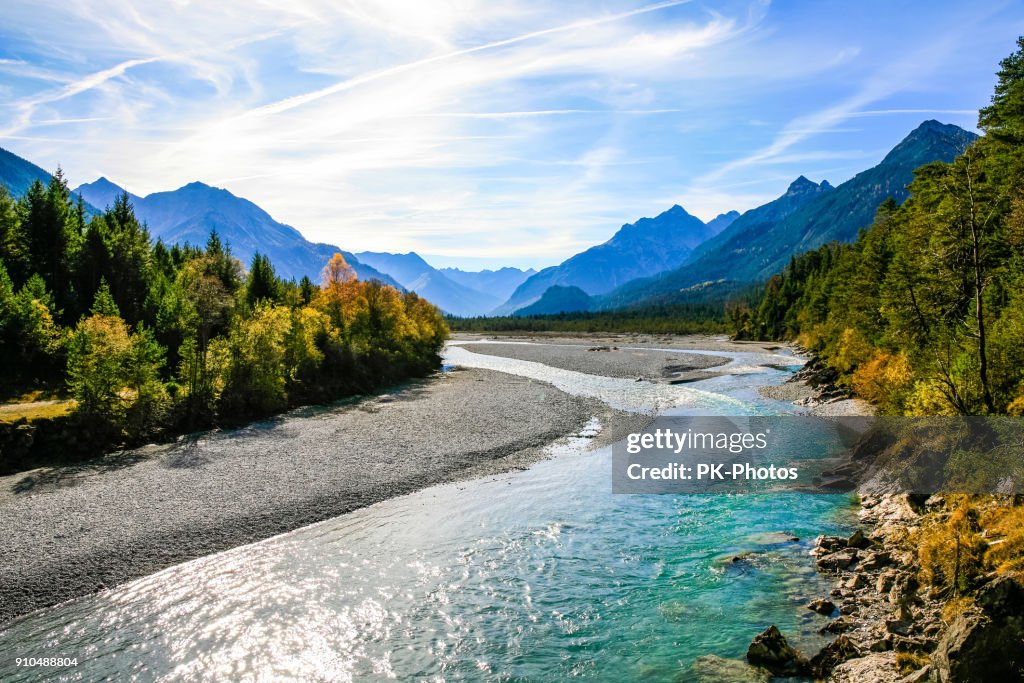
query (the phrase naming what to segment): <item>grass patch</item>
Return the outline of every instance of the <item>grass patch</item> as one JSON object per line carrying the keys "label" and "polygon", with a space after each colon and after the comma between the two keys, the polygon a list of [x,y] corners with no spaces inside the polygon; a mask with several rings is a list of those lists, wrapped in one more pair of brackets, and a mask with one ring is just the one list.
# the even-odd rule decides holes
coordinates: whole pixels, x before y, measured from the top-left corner
{"label": "grass patch", "polygon": [[23,418],[30,421],[50,419],[67,415],[75,408],[76,402],[72,400],[50,400],[22,403],[12,403],[0,405],[0,423],[13,423]]}
{"label": "grass patch", "polygon": [[899,652],[896,656],[896,664],[899,670],[902,675],[907,675],[916,671],[931,662],[930,657],[923,654],[907,652]]}

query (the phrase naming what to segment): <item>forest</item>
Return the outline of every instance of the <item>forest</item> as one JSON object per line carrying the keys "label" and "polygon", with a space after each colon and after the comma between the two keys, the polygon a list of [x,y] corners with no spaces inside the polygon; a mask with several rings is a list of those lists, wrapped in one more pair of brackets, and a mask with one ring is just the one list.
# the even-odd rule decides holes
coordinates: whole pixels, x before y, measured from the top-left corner
{"label": "forest", "polygon": [[727,316],[737,338],[797,341],[839,371],[842,382],[886,413],[901,415],[945,415],[1024,414],[1024,39],[1018,40],[1018,51],[1001,62],[992,103],[979,112],[979,127],[984,134],[951,163],[933,163],[917,169],[908,200],[901,206],[890,200],[880,206],[873,224],[861,232],[855,244],[830,244],[792,258],[787,268],[767,281],[760,302],[727,304]]}
{"label": "forest", "polygon": [[435,370],[448,330],[440,311],[424,299],[374,281],[362,281],[339,253],[325,265],[321,282],[281,280],[267,257],[257,254],[246,270],[214,231],[205,246],[154,244],[125,193],[101,213],[92,213],[71,193],[59,169],[47,186],[38,181],[17,201],[0,187],[0,390],[7,402],[51,397],[73,407],[67,418],[78,433],[78,446],[89,452],[224,423],[269,415],[295,405],[328,401],[374,389]]}
{"label": "forest", "polygon": [[663,334],[724,334],[730,329],[720,303],[667,303],[604,311],[571,312],[542,315],[460,318],[452,317],[447,321],[452,330],[472,332],[547,332],[586,333],[607,332]]}

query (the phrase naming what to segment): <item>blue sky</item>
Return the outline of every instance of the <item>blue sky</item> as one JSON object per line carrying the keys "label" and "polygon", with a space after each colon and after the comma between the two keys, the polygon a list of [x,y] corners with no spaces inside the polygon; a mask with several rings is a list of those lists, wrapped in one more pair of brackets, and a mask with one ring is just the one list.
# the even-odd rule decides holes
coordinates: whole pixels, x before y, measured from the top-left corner
{"label": "blue sky", "polygon": [[1024,31],[1024,5],[1018,2],[686,2],[378,1],[254,0],[119,2],[6,2],[0,32],[0,145],[49,169],[61,165],[74,185],[104,175],[140,195],[201,180],[247,197],[312,238],[353,250],[418,251],[440,266],[547,266],[611,236],[620,224],[680,204],[705,221],[728,209],[746,210],[773,198],[799,174],[837,184],[872,165],[923,119],[933,118],[974,129],[977,109],[988,102],[998,62]]}

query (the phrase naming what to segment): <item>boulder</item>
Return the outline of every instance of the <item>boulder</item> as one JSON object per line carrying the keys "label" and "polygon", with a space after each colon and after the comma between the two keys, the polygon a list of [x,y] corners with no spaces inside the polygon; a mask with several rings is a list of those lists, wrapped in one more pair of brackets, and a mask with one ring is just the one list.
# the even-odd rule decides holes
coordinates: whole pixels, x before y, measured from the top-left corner
{"label": "boulder", "polygon": [[857,627],[858,623],[857,621],[847,616],[843,615],[829,622],[821,631],[835,634],[839,634],[853,629]]}
{"label": "boulder", "polygon": [[826,646],[810,660],[811,671],[814,678],[823,679],[836,667],[844,662],[861,656],[861,649],[845,635],[840,635],[837,639]]}
{"label": "boulder", "polygon": [[836,608],[832,601],[825,599],[819,599],[811,602],[807,605],[807,608],[812,611],[827,616],[832,614]]}
{"label": "boulder", "polygon": [[851,577],[843,582],[842,586],[847,589],[854,590],[861,588],[866,585],[867,580],[863,574],[859,573],[854,573]]}
{"label": "boulder", "polygon": [[862,530],[858,529],[847,539],[846,546],[852,548],[866,548],[869,542]]}
{"label": "boulder", "polygon": [[820,535],[815,540],[814,554],[823,555],[831,553],[841,549],[847,547],[846,541],[843,537],[835,536],[830,536]]}
{"label": "boulder", "polygon": [[929,675],[931,672],[931,665],[927,665],[901,678],[898,683],[923,683],[929,680]]}
{"label": "boulder", "polygon": [[881,594],[889,593],[895,581],[899,574],[895,569],[888,569],[879,574],[876,583],[876,591]]}
{"label": "boulder", "polygon": [[857,558],[859,552],[855,549],[847,548],[847,549],[836,551],[823,556],[818,559],[816,564],[819,569],[825,571],[831,571],[835,572],[849,567]]}
{"label": "boulder", "polygon": [[748,648],[747,655],[747,660],[752,666],[764,668],[776,676],[793,676],[806,675],[809,671],[809,663],[798,651],[791,647],[776,626],[772,625],[762,633],[755,637]]}
{"label": "boulder", "polygon": [[868,570],[878,569],[889,565],[892,563],[892,559],[889,553],[885,552],[873,552],[866,555],[859,565],[861,569]]}
{"label": "boulder", "polygon": [[981,589],[976,596],[976,606],[962,613],[955,619],[941,639],[933,656],[933,677],[941,683],[1021,680],[1024,674],[1024,586],[1017,579],[1005,576],[996,579]]}
{"label": "boulder", "polygon": [[835,667],[827,680],[830,683],[896,683],[900,680],[901,676],[895,661],[895,653],[890,652],[874,653],[861,657],[849,660]]}

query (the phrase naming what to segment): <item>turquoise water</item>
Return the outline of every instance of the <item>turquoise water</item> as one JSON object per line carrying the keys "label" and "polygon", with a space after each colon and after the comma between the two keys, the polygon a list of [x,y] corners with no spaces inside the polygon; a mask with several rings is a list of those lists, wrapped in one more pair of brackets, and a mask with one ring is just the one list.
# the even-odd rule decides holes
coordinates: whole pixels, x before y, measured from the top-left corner
{"label": "turquoise water", "polygon": [[[849,497],[800,494],[717,496],[612,496],[610,449],[587,449],[589,432],[560,447],[553,458],[524,471],[471,482],[434,487],[259,543],[181,565],[127,585],[31,615],[0,633],[0,681],[38,680],[41,672],[12,668],[14,656],[77,656],[79,666],[47,672],[53,680],[447,680],[544,681],[578,677],[589,680],[693,681],[690,665],[702,654],[741,659],[751,638],[773,622],[807,651],[823,641],[816,632],[826,621],[802,606],[831,587],[814,572],[807,551],[815,534],[844,531],[853,523]],[[736,357],[731,375],[700,383],[698,391],[668,399],[667,412],[730,410],[740,413],[768,413],[788,408],[756,396],[757,383],[782,381],[786,373],[763,367],[764,359]],[[626,384],[611,383],[586,390],[625,403]],[[791,542],[777,532],[796,535],[801,541]]]}

